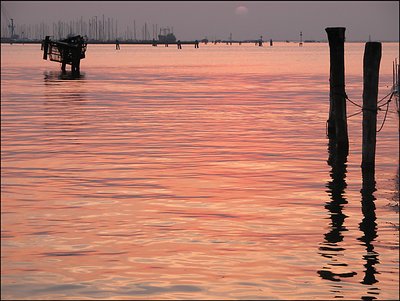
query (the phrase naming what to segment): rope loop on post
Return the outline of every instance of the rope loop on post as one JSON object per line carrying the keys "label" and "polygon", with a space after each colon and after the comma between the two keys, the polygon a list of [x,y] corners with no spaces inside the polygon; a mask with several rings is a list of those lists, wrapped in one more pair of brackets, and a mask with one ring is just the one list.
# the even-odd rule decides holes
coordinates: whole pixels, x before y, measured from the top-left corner
{"label": "rope loop on post", "polygon": [[373,112],[377,114],[377,111],[381,109],[377,108],[372,108],[364,107],[363,106],[362,111],[368,111]]}

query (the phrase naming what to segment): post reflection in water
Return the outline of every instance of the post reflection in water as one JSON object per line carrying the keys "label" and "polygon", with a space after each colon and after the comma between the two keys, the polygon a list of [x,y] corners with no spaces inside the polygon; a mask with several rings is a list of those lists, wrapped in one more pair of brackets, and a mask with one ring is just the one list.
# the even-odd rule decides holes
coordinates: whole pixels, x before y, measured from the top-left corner
{"label": "post reflection in water", "polygon": [[45,99],[49,101],[50,107],[59,102],[63,104],[68,103],[79,101],[83,101],[87,100],[87,99],[84,87],[85,79],[85,74],[81,73],[77,74],[70,71],[45,71],[43,75],[44,84],[46,88],[45,93]]}
{"label": "post reflection in water", "polygon": [[361,283],[368,286],[368,296],[362,297],[362,299],[367,300],[376,299],[376,297],[370,295],[379,295],[379,289],[371,285],[379,282],[376,277],[377,272],[375,265],[379,263],[379,254],[374,249],[373,241],[378,237],[377,233],[377,229],[375,209],[375,204],[374,202],[376,199],[373,194],[376,190],[376,184],[374,172],[363,171],[362,176],[363,179],[361,193],[362,198],[361,202],[362,208],[363,218],[359,225],[359,229],[363,234],[358,240],[362,242],[365,247],[366,252],[363,256],[365,263],[364,277]]}
{"label": "post reflection in water", "polygon": [[85,75],[86,74],[82,73],[77,74],[70,71],[47,71],[45,72],[44,73],[44,78],[45,82],[50,81],[69,80],[80,80],[85,79]]}
{"label": "post reflection in water", "polygon": [[352,271],[348,271],[348,265],[339,259],[343,257],[345,249],[340,245],[344,238],[343,232],[347,230],[344,224],[344,222],[347,217],[343,212],[343,206],[348,203],[344,195],[347,184],[345,180],[347,168],[347,157],[339,152],[336,151],[335,141],[330,139],[328,146],[328,150],[329,156],[327,161],[329,166],[331,166],[331,171],[330,175],[332,180],[328,182],[326,186],[331,199],[324,207],[329,211],[331,221],[330,226],[330,231],[324,235],[325,239],[321,244],[319,248],[319,254],[324,257],[331,259],[318,273],[321,278],[334,282],[331,292],[335,294],[335,298],[341,298],[345,297],[341,293],[342,286],[338,284],[342,278],[347,278],[352,277],[358,273]]}

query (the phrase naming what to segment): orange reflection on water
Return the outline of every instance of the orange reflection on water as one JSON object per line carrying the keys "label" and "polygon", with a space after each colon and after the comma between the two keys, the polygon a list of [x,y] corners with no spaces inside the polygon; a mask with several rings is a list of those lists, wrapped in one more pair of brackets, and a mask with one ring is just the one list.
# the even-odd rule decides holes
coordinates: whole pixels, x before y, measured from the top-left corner
{"label": "orange reflection on water", "polygon": [[[74,80],[62,79],[55,63],[42,61],[37,45],[12,45],[2,46],[2,291],[5,298],[180,299],[248,299],[264,297],[291,299],[334,298],[358,299],[367,294],[385,299],[398,297],[395,277],[398,272],[398,254],[392,250],[399,243],[396,229],[387,225],[396,219],[396,213],[386,205],[395,189],[390,178],[395,174],[398,157],[396,115],[389,113],[385,130],[378,138],[382,152],[377,153],[377,187],[383,192],[374,200],[376,220],[366,218],[360,192],[360,119],[349,119],[351,151],[346,167],[345,186],[340,192],[345,202],[332,197],[332,167],[326,163],[328,156],[325,124],[328,114],[328,49],[325,43],[306,45],[301,48],[291,44],[277,43],[273,47],[205,46],[197,49],[185,47],[180,52],[170,47],[123,46],[117,53],[111,45],[89,45],[87,58],[82,62],[82,77]],[[361,95],[359,61],[347,60],[349,93]],[[385,45],[381,71],[382,84],[391,81],[391,60],[397,48],[392,44]],[[377,271],[374,290],[364,281],[366,270],[371,268],[371,258],[365,259],[366,249],[372,246],[380,260],[372,265]],[[364,232],[374,221],[379,239],[363,241]],[[338,235],[338,250],[328,250],[331,258],[324,256],[331,235]],[[362,44],[349,44],[349,56],[362,58]],[[327,279],[332,273],[351,277],[339,277],[339,281]],[[24,55],[24,66],[14,57]]]}

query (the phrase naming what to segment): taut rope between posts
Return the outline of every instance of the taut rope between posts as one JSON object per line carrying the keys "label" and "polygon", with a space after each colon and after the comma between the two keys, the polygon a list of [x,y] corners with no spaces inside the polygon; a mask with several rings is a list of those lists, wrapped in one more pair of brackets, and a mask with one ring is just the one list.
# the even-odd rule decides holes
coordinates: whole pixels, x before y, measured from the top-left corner
{"label": "taut rope between posts", "polygon": [[382,129],[385,123],[388,111],[389,111],[389,106],[391,101],[394,94],[394,92],[392,92],[388,101],[384,104],[379,106],[378,108],[383,107],[381,106],[387,105],[385,115],[381,126],[377,132],[380,132]]}
{"label": "taut rope between posts", "polygon": [[386,122],[387,114],[389,110],[389,106],[394,94],[394,92],[392,91],[386,95],[377,102],[379,104],[389,96],[390,96],[388,100],[384,103],[378,106],[377,109],[364,108],[360,105],[348,98],[347,93],[344,94],[345,99],[355,106],[361,108],[361,110],[349,116],[347,116],[347,120],[348,119],[361,113],[365,110],[373,111],[375,112],[383,110],[381,108],[385,106],[386,105],[387,106],[385,112],[384,118],[382,123],[380,127],[376,132],[380,132],[382,130],[385,123]]}

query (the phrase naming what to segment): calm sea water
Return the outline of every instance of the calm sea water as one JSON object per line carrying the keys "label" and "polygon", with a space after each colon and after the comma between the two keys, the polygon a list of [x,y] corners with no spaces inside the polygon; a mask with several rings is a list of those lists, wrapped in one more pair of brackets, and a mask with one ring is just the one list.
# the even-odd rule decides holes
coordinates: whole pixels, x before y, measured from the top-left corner
{"label": "calm sea water", "polygon": [[[293,43],[275,43],[273,47],[210,45],[200,45],[200,50],[185,44],[182,48],[123,45],[117,52],[114,45],[88,45],[87,56],[81,63],[82,77],[73,80],[61,75],[59,64],[43,60],[40,45],[1,45],[1,299],[362,299],[399,299],[399,249],[398,192],[399,154],[398,117],[392,102],[383,130],[377,135],[376,184],[370,192],[361,189],[361,114],[348,118],[350,153],[345,164],[330,166],[326,128],[329,106],[329,47],[326,43],[306,44],[302,48]],[[350,99],[360,104],[362,96],[362,64],[364,43],[345,43],[346,91]],[[389,93],[392,80],[392,62],[398,54],[398,43],[384,43],[380,74],[379,99]],[[359,112],[359,107],[348,104],[348,115]],[[378,115],[378,127],[383,120],[383,109]]]}

